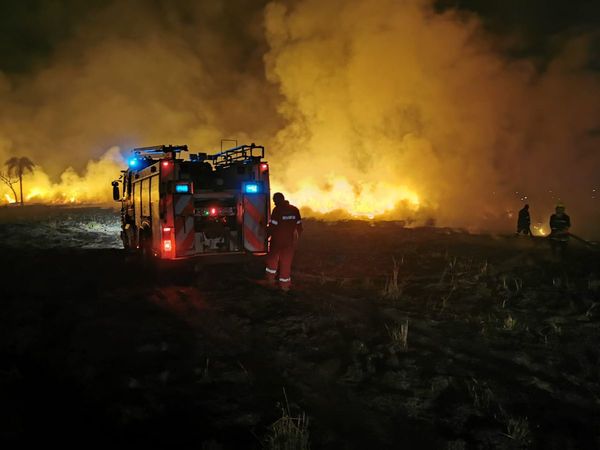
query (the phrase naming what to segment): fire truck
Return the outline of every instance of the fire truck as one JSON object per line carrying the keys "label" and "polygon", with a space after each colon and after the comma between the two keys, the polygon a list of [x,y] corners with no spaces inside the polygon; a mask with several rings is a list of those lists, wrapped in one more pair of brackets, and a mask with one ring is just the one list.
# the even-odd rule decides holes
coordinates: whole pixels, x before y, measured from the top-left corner
{"label": "fire truck", "polygon": [[[242,145],[214,154],[201,153],[190,154],[186,145],[165,145],[133,149],[127,170],[123,170],[120,178],[112,183],[114,201],[121,201],[122,239],[124,248],[138,251],[146,259],[178,260],[199,257],[212,258],[219,255],[261,255],[267,252],[267,227],[270,211],[269,165],[264,160],[264,147],[253,144]],[[184,152],[190,156],[186,160],[180,157]]]}

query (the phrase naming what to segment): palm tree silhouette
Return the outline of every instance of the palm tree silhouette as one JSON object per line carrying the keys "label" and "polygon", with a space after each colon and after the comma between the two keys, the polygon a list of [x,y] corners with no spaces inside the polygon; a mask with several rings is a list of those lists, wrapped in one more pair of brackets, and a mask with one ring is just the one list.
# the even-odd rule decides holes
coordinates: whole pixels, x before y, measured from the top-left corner
{"label": "palm tree silhouette", "polygon": [[28,172],[32,172],[35,165],[29,158],[25,157],[13,157],[8,159],[5,164],[7,167],[9,175],[14,176],[19,178],[20,192],[20,201],[22,207],[24,203],[23,198],[22,176]]}

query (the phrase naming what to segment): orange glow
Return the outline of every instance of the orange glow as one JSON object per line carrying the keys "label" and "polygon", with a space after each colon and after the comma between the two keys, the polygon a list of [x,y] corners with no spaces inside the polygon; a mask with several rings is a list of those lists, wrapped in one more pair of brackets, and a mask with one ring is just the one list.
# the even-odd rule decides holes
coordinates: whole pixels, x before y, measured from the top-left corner
{"label": "orange glow", "polygon": [[385,214],[390,213],[397,209],[400,203],[406,209],[412,212],[418,211],[421,206],[420,196],[414,191],[405,187],[383,182],[377,183],[368,182],[358,183],[351,183],[347,178],[339,176],[329,180],[326,188],[321,187],[313,180],[306,180],[299,184],[299,188],[288,190],[274,182],[273,191],[282,190],[293,204],[301,208],[309,208],[313,213],[326,214],[338,211],[345,212],[351,217],[372,219]]}
{"label": "orange glow", "polygon": [[[114,204],[110,187],[110,182],[118,177],[125,164],[118,147],[112,147],[98,160],[89,161],[85,170],[81,175],[77,173],[71,168],[67,168],[61,175],[58,181],[52,181],[45,172],[42,165],[37,165],[33,173],[29,173],[23,176],[23,196],[26,203],[59,204]],[[16,199],[14,199],[6,186],[0,185],[0,195],[6,203],[14,203]]]}
{"label": "orange glow", "polygon": [[[309,215],[327,215],[372,219],[397,211],[400,205],[403,213],[418,212],[423,206],[422,198],[417,190],[393,182],[364,180],[353,182],[351,177],[342,175],[312,176],[308,176],[293,185],[272,180],[271,192],[282,191],[297,206],[306,210]],[[99,161],[90,161],[84,174],[80,175],[69,168],[62,174],[58,182],[53,183],[40,165],[33,173],[23,177],[24,197],[27,203],[60,204],[98,204],[115,205],[109,183],[118,177],[125,164],[118,148],[111,148]],[[7,192],[0,192],[6,203],[14,203],[15,199]],[[213,206],[209,211],[210,215],[216,215],[218,211]],[[267,163],[262,163],[260,168],[268,167]],[[162,165],[169,165],[169,161],[164,161]],[[277,165],[274,173],[280,173]]]}
{"label": "orange glow", "polygon": [[[249,2],[236,12],[261,22],[230,39],[221,27],[212,27],[220,13],[231,14],[236,8],[189,7],[189,26],[181,27],[177,12],[167,21],[138,2],[103,2],[113,6],[79,24],[41,64],[33,64],[26,73],[0,74],[0,100],[6,113],[0,120],[0,167],[13,156],[28,156],[37,166],[22,178],[25,203],[101,204],[117,208],[110,185],[128,165],[116,150],[99,159],[103,145],[123,144],[123,156],[132,156],[125,148],[165,144],[188,144],[191,153],[211,153],[254,140],[266,147],[266,159],[255,168],[256,176],[270,174],[271,192],[280,191],[307,215],[329,220],[361,218],[479,230],[513,229],[523,201],[531,202],[533,216],[546,219],[558,197],[565,197],[578,233],[597,235],[599,219],[598,194],[600,85],[597,71],[591,70],[597,44],[596,34],[586,27],[562,34],[543,54],[543,66],[535,52],[517,56],[506,50],[527,45],[527,36],[497,34],[474,8],[457,7],[462,2],[338,0],[332,1],[298,0],[290,1]],[[0,204],[21,200],[19,195],[0,183]],[[139,11],[135,21],[115,20],[113,15]],[[159,168],[172,173],[176,161],[169,155]],[[547,225],[539,234],[551,233]]]}
{"label": "orange glow", "polygon": [[534,234],[534,235],[537,234],[543,236],[547,236],[548,232],[545,227],[545,226],[540,223],[541,224],[534,225],[532,226]]}
{"label": "orange glow", "polygon": [[25,196],[25,201],[29,201],[33,199],[42,198],[45,196],[43,190],[37,187],[32,187],[29,191]]}

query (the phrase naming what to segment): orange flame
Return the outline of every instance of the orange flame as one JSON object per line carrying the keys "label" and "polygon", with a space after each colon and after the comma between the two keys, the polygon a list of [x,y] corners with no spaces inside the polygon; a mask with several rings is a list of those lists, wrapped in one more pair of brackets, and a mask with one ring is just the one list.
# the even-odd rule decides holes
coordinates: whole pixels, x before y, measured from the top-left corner
{"label": "orange flame", "polygon": [[[271,192],[282,191],[291,202],[304,210],[310,215],[328,215],[371,219],[391,214],[401,204],[404,211],[411,213],[419,211],[422,206],[421,197],[416,191],[405,186],[399,186],[388,182],[352,181],[346,176],[332,174],[321,178],[307,178],[292,186],[273,180]],[[118,148],[114,147],[98,160],[89,162],[83,175],[79,175],[70,167],[61,176],[59,182],[53,183],[41,167],[23,177],[24,197],[27,203],[58,204],[105,204],[114,205],[110,182],[118,177],[125,166],[125,162]],[[12,203],[16,201],[9,193],[3,193],[6,203]],[[274,173],[278,173],[276,164],[273,164]]]}
{"label": "orange flame", "polygon": [[411,211],[417,211],[422,204],[419,195],[414,191],[402,186],[397,186],[383,182],[379,183],[364,182],[360,183],[351,183],[347,178],[340,176],[330,177],[326,187],[319,187],[319,183],[312,180],[306,180],[300,183],[297,189],[288,190],[276,183],[272,186],[273,192],[282,190],[292,203],[301,208],[308,208],[312,213],[325,214],[341,211],[352,217],[370,219],[393,212],[401,203]]}
{"label": "orange flame", "polygon": [[[121,171],[125,164],[118,147],[112,147],[98,160],[93,160],[88,163],[83,175],[78,174],[70,167],[61,174],[59,182],[52,182],[49,176],[44,171],[42,167],[37,166],[33,173],[23,176],[23,182],[24,198],[26,202],[49,204],[112,204],[112,198],[110,182],[119,177]],[[8,203],[14,203],[15,199],[7,192],[1,192],[9,188],[0,185],[0,194],[4,194],[4,200]]]}

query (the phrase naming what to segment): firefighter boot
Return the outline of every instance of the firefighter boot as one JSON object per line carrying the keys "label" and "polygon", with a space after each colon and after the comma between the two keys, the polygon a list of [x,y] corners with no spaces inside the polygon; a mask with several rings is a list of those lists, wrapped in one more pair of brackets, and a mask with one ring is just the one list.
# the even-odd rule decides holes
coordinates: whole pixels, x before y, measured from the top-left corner
{"label": "firefighter boot", "polygon": [[291,288],[291,278],[285,278],[287,279],[281,278],[279,278],[279,285],[280,289],[284,292],[289,292]]}
{"label": "firefighter boot", "polygon": [[265,271],[264,285],[268,287],[275,288],[277,287],[276,275],[277,271],[268,267],[267,267]]}

